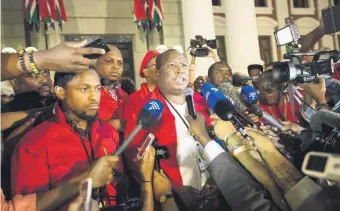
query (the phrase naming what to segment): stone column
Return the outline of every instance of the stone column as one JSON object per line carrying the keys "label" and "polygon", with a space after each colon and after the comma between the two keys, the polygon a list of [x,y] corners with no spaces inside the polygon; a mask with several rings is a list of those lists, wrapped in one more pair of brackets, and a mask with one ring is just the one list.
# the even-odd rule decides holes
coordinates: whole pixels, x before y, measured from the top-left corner
{"label": "stone column", "polygon": [[263,62],[260,58],[260,54],[258,36],[257,29],[256,16],[255,5],[254,1],[248,0],[239,0],[235,1],[233,0],[231,1],[225,1],[226,29],[226,39],[227,59],[228,63],[234,72],[239,72],[243,73],[248,74],[247,69],[248,64],[262,64]]}
{"label": "stone column", "polygon": [[[200,35],[209,40],[216,39],[214,24],[213,13],[212,0],[194,0],[196,1],[188,0],[181,0],[183,23],[184,35],[185,41],[184,39],[185,46],[183,46],[186,51],[190,46],[190,40],[194,39],[195,35]],[[208,68],[215,62],[212,58],[204,57],[197,57],[196,60],[196,66],[195,77],[202,76],[206,76],[208,72]],[[188,50],[186,54],[189,64],[191,60],[191,57]]]}
{"label": "stone column", "polygon": [[[282,1],[277,1],[275,2],[276,6],[276,12],[278,24],[278,29],[280,29],[286,25],[285,22],[285,18],[289,17],[289,13],[288,2],[290,0],[284,0]],[[283,56],[286,52],[286,47],[283,46],[279,48],[281,52],[281,58],[278,58],[278,60],[283,60]]]}

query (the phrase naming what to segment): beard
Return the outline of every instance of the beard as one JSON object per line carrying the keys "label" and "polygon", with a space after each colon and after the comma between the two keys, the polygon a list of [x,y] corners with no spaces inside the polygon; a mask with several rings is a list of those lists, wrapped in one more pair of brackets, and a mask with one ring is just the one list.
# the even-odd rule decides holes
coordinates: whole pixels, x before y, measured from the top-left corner
{"label": "beard", "polygon": [[98,115],[98,111],[94,114],[89,114],[86,112],[82,112],[76,115],[80,118],[81,119],[82,119],[86,121],[93,121],[97,119]]}

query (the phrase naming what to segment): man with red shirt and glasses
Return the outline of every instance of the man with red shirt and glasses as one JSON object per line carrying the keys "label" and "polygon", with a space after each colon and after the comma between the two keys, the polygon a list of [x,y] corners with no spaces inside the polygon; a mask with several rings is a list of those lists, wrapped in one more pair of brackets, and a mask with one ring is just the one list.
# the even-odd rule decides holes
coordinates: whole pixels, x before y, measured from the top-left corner
{"label": "man with red shirt and glasses", "polygon": [[[99,77],[95,70],[90,69],[76,73],[56,73],[55,78],[55,93],[59,100],[56,104],[55,111],[55,117],[37,126],[24,136],[16,147],[12,155],[11,171],[12,185],[12,195],[43,192],[59,186],[69,181],[85,172],[95,160],[107,154],[112,154],[117,148],[119,141],[117,132],[108,122],[97,119],[101,91],[101,86]],[[107,185],[107,192],[111,195],[115,195],[115,190],[111,185]]]}
{"label": "man with red shirt and glasses", "polygon": [[[121,111],[116,110],[121,106],[124,99],[127,95],[121,88],[119,81],[122,75],[123,71],[123,58],[120,50],[116,47],[112,45],[108,45],[110,49],[110,51],[98,58],[96,66],[96,70],[101,80],[103,86],[101,92],[100,106],[99,111],[99,119],[106,120],[119,119]],[[120,121],[112,123],[115,126],[113,127],[120,128]]]}
{"label": "man with red shirt and glasses", "polygon": [[[218,189],[212,182],[208,172],[203,168],[204,161],[201,155],[201,147],[191,134],[189,125],[185,119],[187,111],[187,107],[184,94],[184,90],[187,88],[189,81],[189,70],[187,62],[184,55],[173,49],[169,49],[156,58],[157,79],[158,87],[146,97],[140,100],[138,104],[133,105],[129,103],[129,109],[131,116],[127,124],[125,131],[125,137],[135,128],[138,114],[142,106],[151,99],[159,99],[164,105],[164,111],[160,122],[153,128],[149,131],[142,130],[125,151],[125,157],[128,162],[126,167],[129,168],[138,175],[139,168],[133,161],[137,153],[137,149],[141,146],[149,132],[153,133],[156,137],[159,145],[164,145],[168,147],[170,158],[165,160],[160,160],[160,166],[169,177],[174,187],[182,202],[186,205],[186,209],[191,208],[205,207],[207,202],[217,202],[216,200],[220,194]],[[206,119],[210,120],[209,115],[205,110],[203,106],[194,99],[196,111],[205,115]]]}

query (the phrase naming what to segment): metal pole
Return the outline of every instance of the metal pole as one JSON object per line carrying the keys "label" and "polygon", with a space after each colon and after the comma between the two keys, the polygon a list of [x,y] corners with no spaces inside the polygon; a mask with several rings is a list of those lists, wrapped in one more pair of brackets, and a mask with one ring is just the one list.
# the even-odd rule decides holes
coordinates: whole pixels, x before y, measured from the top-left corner
{"label": "metal pole", "polygon": [[25,43],[26,47],[32,46],[31,37],[31,25],[27,22],[24,20],[24,29]]}

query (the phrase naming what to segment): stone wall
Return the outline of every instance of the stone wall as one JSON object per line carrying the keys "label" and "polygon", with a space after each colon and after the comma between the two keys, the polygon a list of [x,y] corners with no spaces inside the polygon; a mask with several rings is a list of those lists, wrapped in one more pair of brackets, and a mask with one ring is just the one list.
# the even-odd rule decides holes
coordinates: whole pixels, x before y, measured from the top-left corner
{"label": "stone wall", "polygon": [[[138,87],[144,79],[139,78],[138,74],[141,61],[147,50],[146,33],[142,30],[138,30],[136,25],[133,21],[133,1],[121,0],[64,0],[65,8],[67,15],[67,22],[64,24],[62,32],[57,26],[55,31],[49,27],[47,34],[48,39],[47,42],[48,47],[52,47],[58,44],[64,40],[64,35],[75,35],[79,34],[84,35],[127,35],[132,36],[133,44],[134,64],[136,75],[136,82]],[[1,9],[2,21],[1,25],[2,29],[1,40],[2,47],[11,47],[18,49],[25,47],[24,29],[22,7],[22,0],[1,0],[2,7]],[[155,30],[148,35],[149,39],[149,49],[153,49],[163,41],[165,45],[171,47],[184,44],[183,35],[182,17],[181,13],[180,0],[163,0],[162,3],[165,19],[163,29],[164,38],[161,38],[160,33]],[[39,33],[34,32],[31,34],[32,38],[32,46],[42,49],[46,48],[44,32],[42,29]]]}

